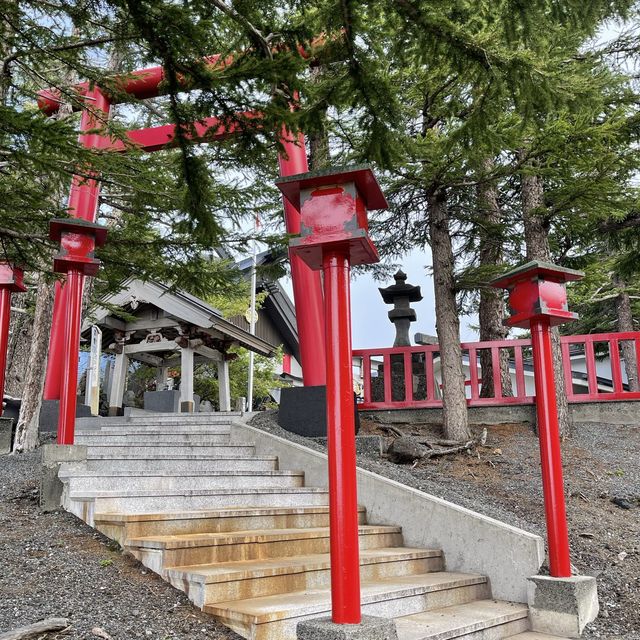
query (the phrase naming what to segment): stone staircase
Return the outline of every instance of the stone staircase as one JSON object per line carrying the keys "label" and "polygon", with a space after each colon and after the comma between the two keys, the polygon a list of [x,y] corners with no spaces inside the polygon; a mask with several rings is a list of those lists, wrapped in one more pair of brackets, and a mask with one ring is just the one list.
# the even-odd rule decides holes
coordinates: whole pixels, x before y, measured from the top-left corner
{"label": "stone staircase", "polygon": [[[231,444],[231,423],[239,413],[170,415],[84,420],[77,432],[76,443],[87,445],[87,462],[63,464],[59,474],[64,484],[63,506],[114,540],[190,598],[198,606],[244,637],[254,640],[294,640],[298,621],[330,614],[329,514],[327,489],[304,486],[304,471],[279,471],[276,457],[255,455],[254,446]],[[527,605],[493,600],[487,577],[447,571],[441,550],[404,548],[401,528],[368,523],[364,509],[359,509],[363,614],[395,618],[400,640],[498,639],[545,640],[553,637],[530,632]]]}

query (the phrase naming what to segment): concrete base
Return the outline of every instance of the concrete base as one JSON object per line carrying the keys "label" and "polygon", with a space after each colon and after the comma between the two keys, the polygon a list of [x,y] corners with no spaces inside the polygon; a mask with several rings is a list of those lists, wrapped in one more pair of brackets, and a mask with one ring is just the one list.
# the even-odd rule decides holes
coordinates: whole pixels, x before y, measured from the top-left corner
{"label": "concrete base", "polygon": [[532,629],[537,632],[574,638],[579,638],[586,625],[597,617],[599,609],[596,580],[592,577],[586,576],[573,576],[569,578],[557,578],[549,576],[535,576],[529,578],[528,593],[528,601]]}
{"label": "concrete base", "polygon": [[[57,432],[59,411],[59,400],[43,400],[41,407],[39,419],[39,433],[53,433]],[[76,411],[76,417],[92,417],[91,407],[82,403],[83,400],[79,396]]]}
{"label": "concrete base", "polygon": [[334,624],[330,618],[322,618],[300,622],[297,626],[297,640],[398,640],[395,622],[389,619],[363,615],[361,624]]}
{"label": "concrete base", "polygon": [[12,449],[13,433],[13,426],[14,422],[12,418],[8,417],[0,417],[0,454],[5,454],[10,453]]}
{"label": "concrete base", "polygon": [[54,511],[60,508],[63,489],[63,484],[58,476],[60,467],[63,463],[76,462],[84,462],[87,458],[87,445],[65,445],[49,444],[42,447],[42,471],[40,485],[40,507],[45,512]]}
{"label": "concrete base", "polygon": [[[284,429],[302,436],[314,438],[327,436],[326,417],[326,386],[309,386],[307,387],[290,387],[281,389],[279,413],[278,418],[279,425]],[[357,407],[355,413],[355,433],[358,433],[360,425]]]}
{"label": "concrete base", "polygon": [[[568,404],[572,423],[595,423],[640,425],[640,400],[629,401],[579,402]],[[470,424],[494,424],[527,422],[535,425],[536,419],[536,408],[534,404],[523,405],[483,406],[468,408],[468,416]],[[409,409],[360,411],[363,417],[373,417],[385,424],[414,423],[421,423],[442,424],[443,416],[441,408],[423,408],[421,409]]]}

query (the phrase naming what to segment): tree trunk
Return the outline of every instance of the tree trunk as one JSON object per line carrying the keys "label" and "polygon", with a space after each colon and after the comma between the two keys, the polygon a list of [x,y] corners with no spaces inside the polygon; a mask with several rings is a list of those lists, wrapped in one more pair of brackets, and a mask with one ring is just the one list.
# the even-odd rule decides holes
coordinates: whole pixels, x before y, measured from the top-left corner
{"label": "tree trunk", "polygon": [[[527,260],[551,261],[551,254],[548,237],[549,223],[545,216],[544,203],[544,188],[542,179],[539,175],[531,174],[522,174],[521,194],[522,210]],[[571,422],[565,386],[565,380],[559,328],[551,328],[551,335],[558,416],[560,433],[563,436],[569,436],[571,429]]]}
{"label": "tree trunk", "polygon": [[[626,283],[619,278],[614,277],[614,283],[621,289],[616,299],[617,325],[618,331],[623,332],[630,332],[635,330],[633,321],[633,317],[630,298],[626,290]],[[621,349],[628,382],[629,391],[639,391],[640,387],[636,354],[635,342],[626,340],[628,341],[621,341]]]}
{"label": "tree trunk", "polygon": [[[481,266],[497,266],[503,261],[503,240],[502,219],[495,183],[485,182],[477,187],[477,199],[480,224],[477,225],[479,236],[479,261]],[[479,312],[480,341],[505,340],[508,334],[508,328],[504,326],[505,308],[502,293],[491,287],[482,287],[480,291]],[[493,378],[493,364],[490,350],[482,349],[480,353],[480,359],[482,375],[480,397],[493,397],[495,393]],[[513,396],[509,362],[509,351],[502,349],[500,353],[500,377],[503,396]],[[482,168],[484,172],[490,172],[493,168],[493,161],[486,157]]]}
{"label": "tree trunk", "polygon": [[22,396],[22,402],[14,441],[13,452],[21,452],[33,449],[38,445],[38,437],[39,417],[45,378],[49,334],[53,301],[54,286],[46,281],[45,277],[41,275],[38,281],[35,313],[33,323],[33,335],[29,357],[30,366],[28,368]]}
{"label": "tree trunk", "polygon": [[5,394],[17,398],[22,397],[23,390],[33,329],[33,316],[28,310],[33,297],[32,291],[22,294],[13,294],[12,299],[12,306],[19,308],[25,308],[25,313],[12,312],[10,320],[10,333],[7,351]]}
{"label": "tree trunk", "polygon": [[443,390],[443,426],[445,438],[457,441],[462,441],[470,437],[465,390],[465,378],[462,365],[462,354],[460,344],[459,323],[454,272],[454,258],[449,228],[449,219],[445,189],[433,188],[426,193],[429,209],[429,232],[432,255],[437,335],[439,343]]}

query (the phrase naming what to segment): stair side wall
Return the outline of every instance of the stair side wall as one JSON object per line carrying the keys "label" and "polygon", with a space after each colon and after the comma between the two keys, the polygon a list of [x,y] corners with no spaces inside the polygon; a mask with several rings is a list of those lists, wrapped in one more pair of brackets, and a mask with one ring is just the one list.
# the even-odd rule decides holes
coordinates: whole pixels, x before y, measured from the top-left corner
{"label": "stair side wall", "polygon": [[[478,573],[489,577],[494,598],[518,602],[527,602],[527,578],[537,574],[545,556],[543,539],[538,536],[362,469],[358,469],[358,502],[366,508],[370,523],[402,526],[405,545],[419,548],[439,548],[443,550],[448,570],[469,573]],[[327,455],[255,428],[237,420],[232,423],[231,439],[233,444],[254,443],[258,454],[278,455],[280,469],[305,469],[305,486],[327,487]]]}

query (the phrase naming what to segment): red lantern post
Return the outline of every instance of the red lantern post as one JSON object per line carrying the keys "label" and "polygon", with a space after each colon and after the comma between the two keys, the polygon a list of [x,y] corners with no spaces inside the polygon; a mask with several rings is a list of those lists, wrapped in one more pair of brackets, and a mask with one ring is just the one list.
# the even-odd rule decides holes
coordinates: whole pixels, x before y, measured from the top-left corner
{"label": "red lantern post", "polygon": [[[65,355],[65,333],[68,322],[67,309],[75,308],[82,301],[77,299],[70,300],[69,292],[72,287],[76,292],[78,288],[77,283],[70,287],[59,282],[56,285],[44,393],[44,400],[58,400],[61,396],[63,363]],[[109,100],[98,87],[86,88],[86,99],[89,101],[81,116],[79,143],[89,149],[105,149],[111,144],[110,138],[98,134],[108,117],[111,105]],[[100,184],[95,178],[78,175],[74,175],[71,186],[68,204],[69,216],[94,223],[97,213]],[[50,110],[55,111],[59,105],[59,99],[50,92],[43,92],[40,96],[40,100],[48,99],[53,105]]]}
{"label": "red lantern post", "polygon": [[533,261],[511,271],[492,282],[493,287],[508,289],[511,315],[504,323],[509,326],[531,329],[536,397],[536,405],[548,541],[550,574],[554,577],[571,577],[571,570],[559,430],[550,328],[568,321],[575,320],[578,315],[568,310],[565,283],[583,277],[581,272],[562,268],[548,263]]}
{"label": "red lantern post", "polygon": [[382,209],[388,206],[371,170],[367,167],[348,167],[326,171],[306,173],[278,180],[276,184],[293,207],[300,212],[302,235],[290,242],[290,252],[304,261],[311,269],[323,271],[325,307],[327,426],[329,469],[330,533],[332,618],[338,624],[357,624],[361,623],[355,436],[350,307],[350,268],[352,264],[367,264],[379,261],[377,252],[368,235],[367,209]]}
{"label": "red lantern post", "polygon": [[100,225],[85,220],[63,219],[55,219],[50,222],[50,236],[52,240],[59,241],[61,246],[61,253],[54,258],[54,272],[66,273],[67,281],[65,286],[67,303],[66,316],[64,326],[64,348],[62,362],[58,362],[61,385],[57,443],[61,445],[70,445],[74,443],[74,434],[77,399],[78,365],[82,303],[82,296],[85,276],[96,276],[101,261],[93,257],[94,246],[102,246],[106,240],[107,230]]}
{"label": "red lantern post", "polygon": [[26,291],[23,282],[23,270],[8,262],[0,262],[0,416],[2,415],[6,374],[6,369],[7,353],[10,325],[11,303],[12,292],[22,292]]}

